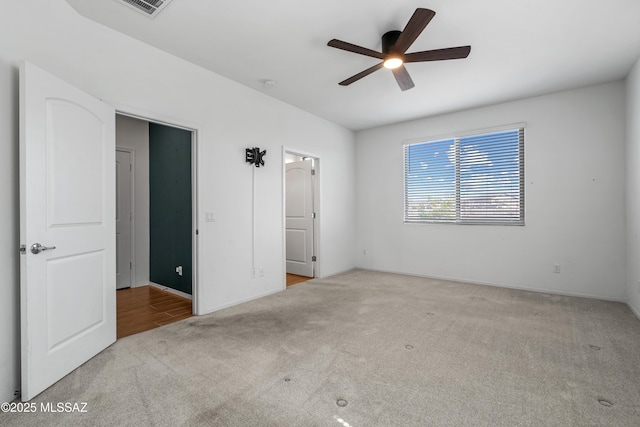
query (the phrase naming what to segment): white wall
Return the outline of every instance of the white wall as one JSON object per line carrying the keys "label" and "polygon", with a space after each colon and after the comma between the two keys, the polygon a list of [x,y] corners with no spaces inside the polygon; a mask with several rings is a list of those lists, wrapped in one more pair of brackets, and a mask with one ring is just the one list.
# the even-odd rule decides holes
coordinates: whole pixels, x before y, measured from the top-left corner
{"label": "white wall", "polygon": [[[0,195],[3,201],[0,208],[1,265],[4,273],[0,311],[4,323],[0,337],[0,401],[10,400],[18,384],[18,234],[17,169],[18,124],[17,119],[17,68],[20,60],[26,59],[123,111],[198,129],[198,243],[200,267],[197,311],[204,313],[284,289],[282,146],[319,155],[322,164],[321,189],[322,206],[320,254],[324,276],[352,268],[354,264],[355,212],[354,136],[352,132],[198,67],[81,17],[63,0],[12,0],[4,2],[0,22],[0,142],[3,154],[0,158]],[[244,162],[245,148],[256,146],[267,150],[266,166],[256,169],[256,264],[264,268],[264,277],[251,278],[251,237],[252,167]],[[216,212],[216,222],[204,223],[204,211]]]}
{"label": "white wall", "polygon": [[627,77],[627,126],[626,177],[627,189],[626,187],[627,205],[626,217],[627,223],[627,259],[626,292],[627,302],[640,318],[640,59]]}
{"label": "white wall", "polygon": [[[625,300],[625,230],[624,193],[625,89],[623,81],[601,85],[363,131],[356,133],[357,167],[357,267],[576,295],[616,300]],[[526,121],[525,140],[525,226],[480,226],[403,224],[403,140],[506,125]],[[553,274],[553,265],[561,263],[561,274]]]}
{"label": "white wall", "polygon": [[137,119],[117,114],[116,119],[116,146],[134,150],[134,239],[135,243],[134,252],[135,266],[134,270],[133,287],[149,285],[149,246],[150,242],[149,231],[149,126],[147,121]]}

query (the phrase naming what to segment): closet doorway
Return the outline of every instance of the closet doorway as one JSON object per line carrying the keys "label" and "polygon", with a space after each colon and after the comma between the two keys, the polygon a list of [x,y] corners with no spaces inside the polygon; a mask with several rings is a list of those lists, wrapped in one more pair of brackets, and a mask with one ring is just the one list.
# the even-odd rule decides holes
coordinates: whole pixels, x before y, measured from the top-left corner
{"label": "closet doorway", "polygon": [[190,317],[194,311],[196,230],[195,225],[195,131],[122,114],[116,114],[117,177],[116,230],[117,286],[118,338],[137,333]]}

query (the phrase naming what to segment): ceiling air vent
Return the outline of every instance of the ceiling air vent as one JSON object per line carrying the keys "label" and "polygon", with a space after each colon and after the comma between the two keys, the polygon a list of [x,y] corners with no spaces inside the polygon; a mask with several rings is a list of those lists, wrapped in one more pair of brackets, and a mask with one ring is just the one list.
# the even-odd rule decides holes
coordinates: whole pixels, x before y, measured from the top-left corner
{"label": "ceiling air vent", "polygon": [[148,16],[153,18],[170,3],[171,0],[117,0],[143,13]]}

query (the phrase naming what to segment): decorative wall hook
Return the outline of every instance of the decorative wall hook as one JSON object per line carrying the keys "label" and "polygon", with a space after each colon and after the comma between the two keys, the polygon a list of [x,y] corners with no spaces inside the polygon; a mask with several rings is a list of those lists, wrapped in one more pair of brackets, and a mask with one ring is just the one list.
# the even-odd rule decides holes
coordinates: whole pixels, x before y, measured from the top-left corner
{"label": "decorative wall hook", "polygon": [[266,150],[261,151],[257,146],[252,148],[246,148],[246,162],[253,164],[257,167],[263,166],[265,165],[263,157],[266,155]]}

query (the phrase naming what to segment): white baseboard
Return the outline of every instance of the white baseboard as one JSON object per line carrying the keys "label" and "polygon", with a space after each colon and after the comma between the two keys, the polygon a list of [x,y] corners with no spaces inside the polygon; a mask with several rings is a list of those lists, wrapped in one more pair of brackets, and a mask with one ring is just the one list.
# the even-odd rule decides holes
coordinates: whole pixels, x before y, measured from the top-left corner
{"label": "white baseboard", "polygon": [[174,289],[169,287],[151,282],[150,281],[149,285],[161,290],[164,291],[171,293],[184,298],[192,300],[193,299],[192,295]]}
{"label": "white baseboard", "polygon": [[358,269],[357,267],[348,267],[348,268],[329,273],[330,274],[325,274],[319,275],[315,278],[321,279],[345,273]]}
{"label": "white baseboard", "polygon": [[479,285],[499,287],[502,288],[527,291],[541,293],[545,293],[558,295],[593,299],[616,302],[627,303],[626,299],[602,296],[583,293],[561,291],[539,288],[517,286],[517,285],[491,283],[460,278],[447,277],[415,274],[389,270],[366,268],[359,268],[359,269],[411,276],[416,277],[420,277],[438,280],[442,280]]}
{"label": "white baseboard", "polygon": [[273,291],[269,291],[261,294],[233,301],[229,303],[218,306],[211,308],[205,308],[203,314],[208,314],[228,308],[247,302],[284,291],[286,289],[278,289]]}
{"label": "white baseboard", "polygon": [[630,310],[635,314],[638,319],[640,319],[640,310],[638,310],[628,302],[626,303]]}

